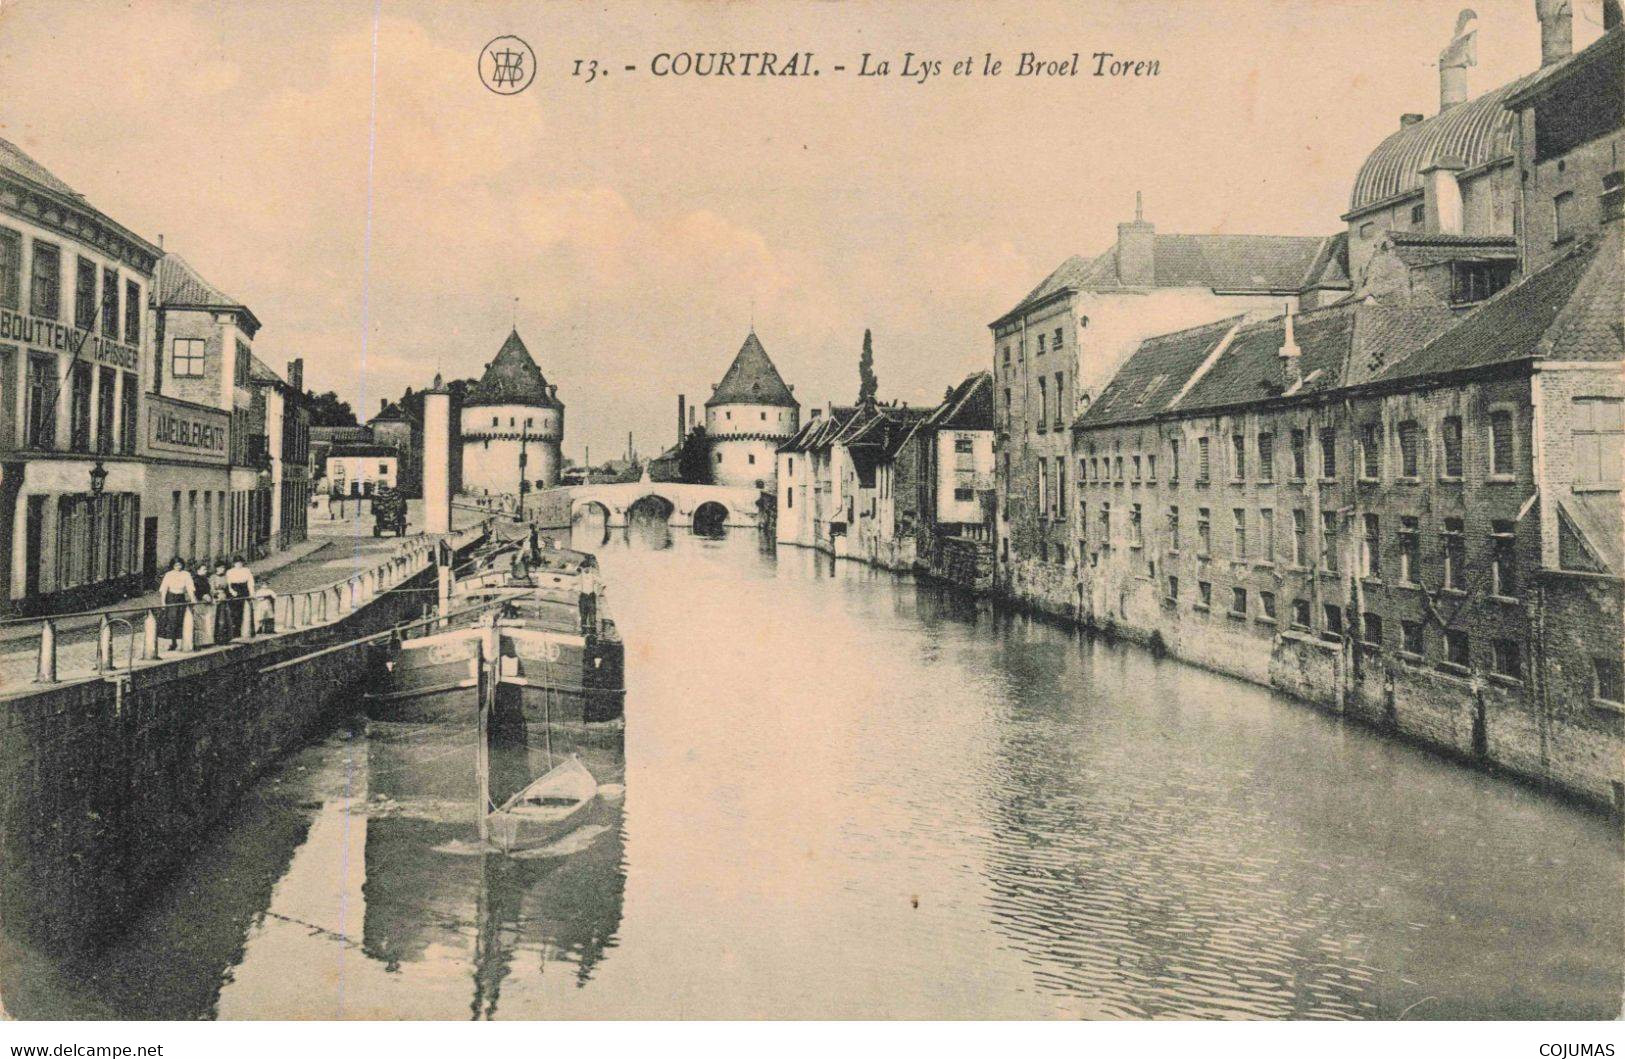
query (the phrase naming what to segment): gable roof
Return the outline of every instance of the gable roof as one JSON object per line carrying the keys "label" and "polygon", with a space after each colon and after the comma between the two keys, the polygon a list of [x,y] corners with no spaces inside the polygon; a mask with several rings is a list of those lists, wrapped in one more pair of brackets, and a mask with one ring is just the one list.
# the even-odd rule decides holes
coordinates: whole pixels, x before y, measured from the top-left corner
{"label": "gable roof", "polygon": [[1625,305],[1625,285],[1622,281],[1621,240],[1617,221],[1609,234],[1581,243],[1558,259],[1498,293],[1453,327],[1387,370],[1373,376],[1384,381],[1487,366],[1535,357],[1546,357],[1566,361],[1612,361],[1625,359],[1625,327],[1620,306]]}
{"label": "gable roof", "polygon": [[934,428],[971,431],[978,430],[992,430],[994,426],[993,375],[986,370],[969,375],[948,393],[943,403],[926,418],[926,424]]}
{"label": "gable roof", "polygon": [[768,405],[795,408],[800,407],[755,334],[753,329],[748,335],[720,382],[716,385],[710,398],[706,402],[707,407],[734,404]]}
{"label": "gable roof", "polygon": [[1080,426],[1101,426],[1151,417],[1166,409],[1198,369],[1242,321],[1243,316],[1234,316],[1219,321],[1144,339],[1077,421]]}
{"label": "gable roof", "polygon": [[1456,261],[1476,262],[1518,259],[1517,240],[1511,236],[1470,236],[1456,234],[1390,231],[1384,236],[1384,240],[1400,260],[1413,267],[1433,265]]}
{"label": "gable roof", "polygon": [[380,412],[367,421],[369,426],[374,423],[386,422],[416,422],[415,418],[398,402],[389,402],[381,408]]}
{"label": "gable roof", "polygon": [[[1308,286],[1347,285],[1346,272],[1339,277],[1338,236],[1311,236],[1173,233],[1152,235],[1152,288],[1195,287],[1234,292],[1298,292]],[[1064,291],[1101,291],[1141,288],[1123,282],[1118,267],[1118,251],[1115,245],[1092,260],[1071,256],[995,324],[1001,323]]]}
{"label": "gable roof", "polygon": [[814,415],[805,422],[800,429],[782,444],[777,451],[784,452],[808,452],[828,448],[848,426],[860,409],[850,406],[834,406],[828,415]]}
{"label": "gable roof", "polygon": [[199,272],[177,253],[170,252],[164,255],[157,264],[154,281],[156,301],[160,307],[170,307],[230,311],[246,317],[246,329],[252,336],[260,327],[260,321],[246,305],[203,278]]}
{"label": "gable roof", "polygon": [[517,332],[513,329],[477,383],[470,388],[463,403],[464,407],[511,404],[563,409],[560,402]]}

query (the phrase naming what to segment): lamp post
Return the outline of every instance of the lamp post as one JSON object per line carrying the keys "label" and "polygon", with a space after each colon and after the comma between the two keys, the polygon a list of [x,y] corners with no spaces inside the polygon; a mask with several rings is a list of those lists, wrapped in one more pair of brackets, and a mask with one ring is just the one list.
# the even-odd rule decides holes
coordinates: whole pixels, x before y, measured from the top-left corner
{"label": "lamp post", "polygon": [[92,497],[100,497],[104,491],[107,478],[109,474],[102,461],[98,459],[90,472],[90,488]]}

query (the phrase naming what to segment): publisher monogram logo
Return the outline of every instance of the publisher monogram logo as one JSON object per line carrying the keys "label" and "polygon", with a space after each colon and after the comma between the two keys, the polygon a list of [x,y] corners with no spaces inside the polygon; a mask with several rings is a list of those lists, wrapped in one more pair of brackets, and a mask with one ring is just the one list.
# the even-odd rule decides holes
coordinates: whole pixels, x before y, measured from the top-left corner
{"label": "publisher monogram logo", "polygon": [[526,42],[516,36],[504,35],[494,39],[482,49],[479,60],[479,71],[482,82],[492,92],[505,95],[517,94],[529,86],[536,74],[536,60],[534,52]]}

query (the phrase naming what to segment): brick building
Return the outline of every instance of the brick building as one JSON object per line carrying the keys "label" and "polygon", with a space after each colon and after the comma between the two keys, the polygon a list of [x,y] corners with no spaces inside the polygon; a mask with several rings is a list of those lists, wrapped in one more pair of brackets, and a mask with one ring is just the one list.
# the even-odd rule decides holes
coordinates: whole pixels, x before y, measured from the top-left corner
{"label": "brick building", "polygon": [[1047,610],[1069,612],[1076,558],[1067,529],[1069,423],[1145,336],[1202,323],[1237,312],[1279,312],[1282,306],[1313,306],[1348,293],[1342,237],[1159,234],[1137,209],[1135,221],[1119,224],[1115,246],[1092,260],[1072,257],[991,326],[994,347],[995,451],[998,477],[996,586],[1002,594]]}
{"label": "brick building", "polygon": [[932,576],[971,588],[987,589],[991,583],[993,550],[994,470],[994,408],[992,372],[982,371],[969,376],[947,392],[943,401],[913,432],[909,445],[916,452],[913,473],[917,493],[915,531],[917,565]]}

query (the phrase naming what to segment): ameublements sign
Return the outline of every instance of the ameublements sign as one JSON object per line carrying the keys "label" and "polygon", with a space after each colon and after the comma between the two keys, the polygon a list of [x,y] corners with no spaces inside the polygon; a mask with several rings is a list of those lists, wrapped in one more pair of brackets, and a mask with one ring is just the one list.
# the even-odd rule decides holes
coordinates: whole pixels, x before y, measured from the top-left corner
{"label": "ameublements sign", "polygon": [[[8,310],[0,312],[0,341],[12,340],[36,348],[70,353],[79,347],[83,331],[61,323]],[[85,341],[80,355],[86,360],[134,371],[139,367],[138,349],[92,332]]]}
{"label": "ameublements sign", "polygon": [[221,464],[228,462],[229,417],[226,412],[155,395],[147,395],[145,399],[145,421],[144,440],[149,454],[184,458]]}

